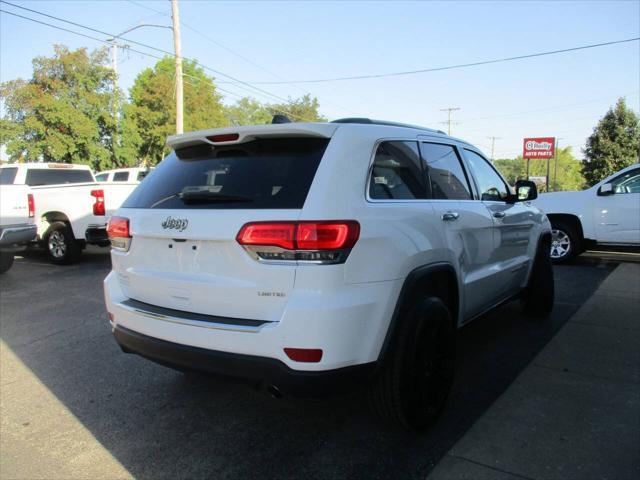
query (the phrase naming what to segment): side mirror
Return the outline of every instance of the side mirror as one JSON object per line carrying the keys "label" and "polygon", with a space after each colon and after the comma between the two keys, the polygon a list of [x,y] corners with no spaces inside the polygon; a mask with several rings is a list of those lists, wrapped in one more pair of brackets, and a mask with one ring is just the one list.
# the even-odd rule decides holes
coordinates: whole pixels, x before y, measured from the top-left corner
{"label": "side mirror", "polygon": [[534,182],[527,180],[518,180],[515,185],[515,190],[514,201],[528,201],[535,200],[538,196],[536,184]]}
{"label": "side mirror", "polygon": [[614,194],[613,186],[609,183],[604,183],[598,190],[598,196],[606,196]]}

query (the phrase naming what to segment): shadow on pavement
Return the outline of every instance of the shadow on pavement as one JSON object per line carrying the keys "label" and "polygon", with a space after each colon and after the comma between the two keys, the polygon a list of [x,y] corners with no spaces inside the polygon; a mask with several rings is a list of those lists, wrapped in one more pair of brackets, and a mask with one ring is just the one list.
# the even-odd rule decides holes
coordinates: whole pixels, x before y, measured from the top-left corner
{"label": "shadow on pavement", "polygon": [[323,400],[273,399],[240,382],[221,378],[190,377],[156,365],[136,356],[122,354],[112,338],[103,305],[102,282],[110,267],[108,254],[99,253],[84,255],[79,265],[46,268],[46,256],[32,251],[1,278],[2,339],[108,451],[136,478],[197,478],[290,477],[423,478],[452,445],[497,398],[617,264],[589,258],[570,266],[555,267],[557,300],[551,319],[543,320],[523,318],[517,304],[507,305],[462,329],[459,336],[458,373],[451,397],[441,420],[425,435],[415,436],[381,425],[369,414],[363,393]]}

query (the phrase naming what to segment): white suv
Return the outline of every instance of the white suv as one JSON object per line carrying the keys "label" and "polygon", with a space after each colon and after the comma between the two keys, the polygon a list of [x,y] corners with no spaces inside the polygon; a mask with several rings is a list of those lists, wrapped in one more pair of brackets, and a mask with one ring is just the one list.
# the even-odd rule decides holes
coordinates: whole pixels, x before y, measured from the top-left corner
{"label": "white suv", "polygon": [[545,215],[527,202],[537,196],[532,181],[517,184],[518,197],[476,147],[434,130],[365,119],[347,119],[329,123],[294,123],[206,130],[168,138],[173,152],[134,191],[110,222],[113,270],[104,281],[107,310],[116,339],[123,349],[168,366],[249,378],[260,381],[275,394],[318,395],[366,383],[372,391],[372,402],[379,414],[413,429],[424,429],[436,418],[447,396],[453,376],[456,329],[503,302],[520,296],[528,312],[544,316],[552,309],[554,292],[550,250],[550,225]]}

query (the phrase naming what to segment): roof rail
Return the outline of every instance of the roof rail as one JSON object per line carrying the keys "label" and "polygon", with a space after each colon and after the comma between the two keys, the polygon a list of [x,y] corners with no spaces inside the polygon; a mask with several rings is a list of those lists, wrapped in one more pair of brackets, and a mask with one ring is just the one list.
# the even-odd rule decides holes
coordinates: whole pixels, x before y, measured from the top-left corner
{"label": "roof rail", "polygon": [[446,133],[441,130],[432,129],[420,126],[396,122],[387,121],[381,120],[377,120],[368,118],[360,117],[351,117],[349,118],[345,118],[333,120],[333,121],[329,123],[338,123],[361,124],[369,124],[391,126],[418,129],[441,134],[446,136]]}

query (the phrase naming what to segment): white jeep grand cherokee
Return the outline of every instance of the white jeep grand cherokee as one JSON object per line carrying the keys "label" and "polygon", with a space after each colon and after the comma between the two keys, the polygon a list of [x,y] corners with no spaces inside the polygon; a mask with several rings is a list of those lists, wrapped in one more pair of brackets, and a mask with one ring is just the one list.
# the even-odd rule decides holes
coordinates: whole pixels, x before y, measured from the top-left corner
{"label": "white jeep grand cherokee", "polygon": [[206,130],[168,138],[172,151],[134,192],[110,221],[113,270],[104,281],[106,304],[114,335],[123,350],[178,369],[206,371],[258,380],[275,392],[316,395],[367,383],[371,391],[373,405],[380,415],[419,431],[431,424],[441,410],[452,382],[457,328],[505,301],[519,297],[530,314],[547,315],[553,306],[554,289],[550,250],[550,225],[545,215],[527,202],[537,196],[532,182],[519,182],[516,195],[476,147],[435,130],[364,119],[347,119],[329,123],[294,123]]}

